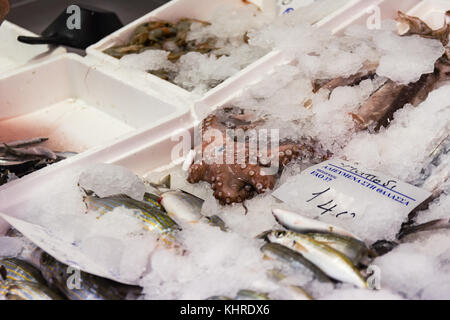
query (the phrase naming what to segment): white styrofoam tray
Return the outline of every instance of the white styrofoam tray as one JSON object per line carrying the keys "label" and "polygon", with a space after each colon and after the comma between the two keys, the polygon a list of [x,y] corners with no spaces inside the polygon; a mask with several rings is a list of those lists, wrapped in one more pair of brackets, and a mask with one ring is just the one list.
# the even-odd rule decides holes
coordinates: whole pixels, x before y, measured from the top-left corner
{"label": "white styrofoam tray", "polygon": [[[139,175],[145,175],[151,172],[172,165],[179,164],[183,157],[174,160],[174,147],[180,143],[178,139],[182,132],[192,132],[196,121],[187,115],[185,118],[175,117],[168,121],[164,119],[150,128],[142,129],[127,135],[119,140],[85,152],[76,157],[71,158],[38,171],[21,179],[0,187],[0,211],[13,217],[21,211],[21,204],[26,202],[32,195],[32,190],[41,186],[43,181],[50,181],[56,177],[65,170],[74,166],[98,163],[109,163],[124,166]],[[5,230],[7,225],[4,221],[0,225],[0,229]],[[99,89],[104,89],[108,85],[98,84]],[[0,79],[0,94],[2,86],[2,79]],[[98,81],[102,78],[95,78],[91,81]],[[416,14],[421,16],[422,11]],[[234,97],[230,95],[229,100]]]}
{"label": "white styrofoam tray", "polygon": [[66,53],[65,49],[61,47],[51,47],[47,45],[30,45],[22,43],[16,40],[18,36],[36,36],[35,34],[8,21],[4,21],[0,27],[0,73],[14,69],[27,64],[39,62],[48,57]]}
{"label": "white styrofoam tray", "polygon": [[[97,150],[99,154],[111,155],[111,146],[121,146],[121,151],[135,147],[135,143],[141,144],[173,131],[187,123],[192,123],[189,106],[170,105],[149,94],[145,90],[129,84],[89,64],[82,58],[74,54],[66,54],[49,59],[41,63],[25,67],[15,72],[0,75],[0,141],[5,142],[36,137],[45,137],[50,138],[44,145],[56,151],[69,151],[80,152],[77,156],[53,165],[57,166],[66,161],[75,162],[86,154]],[[28,185],[27,181],[20,179],[1,186],[0,190],[19,184]],[[52,170],[52,165],[30,175],[30,180]],[[0,203],[7,206],[12,198],[1,198]],[[109,150],[105,154],[101,151],[105,149]],[[20,198],[18,193],[14,198]]]}

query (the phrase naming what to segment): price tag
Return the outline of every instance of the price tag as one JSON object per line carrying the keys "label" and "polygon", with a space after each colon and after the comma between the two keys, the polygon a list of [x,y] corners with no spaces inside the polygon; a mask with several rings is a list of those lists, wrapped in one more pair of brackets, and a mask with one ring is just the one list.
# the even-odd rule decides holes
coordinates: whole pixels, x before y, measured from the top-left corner
{"label": "price tag", "polygon": [[278,0],[278,4],[280,15],[289,13],[299,8],[307,6],[315,2],[315,0]]}
{"label": "price tag", "polygon": [[349,228],[358,234],[357,220],[361,225],[373,223],[370,227],[380,231],[393,220],[398,224],[405,220],[409,213],[429,197],[431,193],[427,191],[374,171],[368,170],[347,161],[337,159],[327,161],[304,170],[301,174],[289,178],[287,182],[274,191],[272,195],[295,208],[304,215],[334,223]]}

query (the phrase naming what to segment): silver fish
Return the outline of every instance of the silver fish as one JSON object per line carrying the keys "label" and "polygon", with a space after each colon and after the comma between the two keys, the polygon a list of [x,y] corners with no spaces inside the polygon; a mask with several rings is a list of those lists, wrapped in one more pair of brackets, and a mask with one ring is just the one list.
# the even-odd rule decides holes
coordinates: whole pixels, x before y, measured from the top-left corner
{"label": "silver fish", "polygon": [[265,256],[265,258],[276,259],[284,262],[290,265],[294,269],[299,269],[303,270],[306,269],[313,273],[318,280],[322,282],[332,282],[329,278],[322,270],[312,263],[307,259],[300,253],[280,244],[276,243],[266,243],[261,249]]}
{"label": "silver fish", "polygon": [[92,210],[101,214],[105,214],[113,210],[118,207],[123,207],[132,210],[137,219],[141,220],[143,224],[148,230],[153,231],[161,235],[173,232],[180,229],[177,223],[164,212],[142,201],[136,200],[124,194],[115,195],[101,198],[89,191],[84,191],[87,193],[83,198],[88,210]]}
{"label": "silver fish", "polygon": [[6,153],[9,154],[19,157],[40,157],[55,160],[58,158],[56,154],[51,150],[47,148],[43,147],[35,147],[21,148],[17,148],[9,147],[11,146],[5,144],[6,149]]}
{"label": "silver fish", "polygon": [[295,212],[279,208],[272,208],[272,212],[276,220],[284,227],[292,231],[301,233],[312,232],[323,232],[339,234],[345,236],[354,238],[360,240],[357,236],[344,229],[340,227],[336,226],[323,222],[305,217]]}
{"label": "silver fish", "polygon": [[353,284],[361,288],[367,288],[367,284],[361,275],[359,271],[345,255],[327,245],[319,242],[306,235],[298,233],[286,231],[279,231],[275,230],[268,234],[267,238],[270,242],[280,244],[292,249],[302,254],[307,259],[313,263],[330,277],[339,281]]}
{"label": "silver fish", "polygon": [[[32,139],[21,140],[9,142],[4,142],[2,143],[12,148],[19,148],[28,146],[36,144],[39,144],[48,140],[48,138],[30,138]],[[2,146],[0,146],[0,150],[4,149],[5,148],[2,144]]]}
{"label": "silver fish", "polygon": [[[40,269],[45,280],[50,284],[51,288],[54,288],[65,295],[70,300],[122,300],[126,298],[129,293],[140,294],[141,288],[137,287],[126,285],[80,271],[76,274],[74,270],[70,270],[68,266],[58,261],[38,247],[32,254],[33,264]],[[75,279],[78,273],[79,278]]]}
{"label": "silver fish", "polygon": [[365,244],[365,243],[354,238],[330,233],[308,232],[306,235],[317,241],[325,244],[333,248],[342,253],[347,257],[348,257],[353,264],[356,265],[361,261],[361,259],[369,253],[369,250]]}

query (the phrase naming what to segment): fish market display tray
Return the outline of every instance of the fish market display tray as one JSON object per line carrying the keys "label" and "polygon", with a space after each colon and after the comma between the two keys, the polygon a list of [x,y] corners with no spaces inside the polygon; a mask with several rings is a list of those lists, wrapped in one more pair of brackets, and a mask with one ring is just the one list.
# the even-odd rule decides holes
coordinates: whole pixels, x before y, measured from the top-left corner
{"label": "fish market display tray", "polygon": [[[183,155],[174,160],[173,148],[180,143],[178,139],[184,132],[192,132],[199,119],[195,117],[195,113],[204,114],[232,100],[246,86],[269,75],[275,66],[289,63],[282,51],[272,52],[209,92],[199,101],[194,101],[187,91],[148,74],[128,74],[119,70],[116,60],[102,53],[104,49],[116,43],[117,39],[128,37],[135,27],[153,17],[164,19],[173,19],[188,15],[201,19],[218,1],[189,1],[177,0],[170,3],[132,23],[88,49],[88,58],[68,54],[0,77],[0,140],[16,140],[39,136],[49,137],[47,146],[58,151],[74,151],[82,154],[53,165],[0,187],[0,212],[12,216],[20,213],[21,205],[29,201],[33,189],[39,188],[43,181],[51,181],[65,170],[81,165],[106,163],[124,166],[140,176],[182,163]],[[391,1],[356,1],[342,13],[322,24],[337,32],[348,25],[367,21],[367,10],[375,6],[381,10],[383,19],[395,17],[398,9],[412,13],[429,21],[437,21],[443,17],[443,12],[450,7],[450,2],[434,1],[399,1],[397,6]],[[0,231],[4,231],[9,226],[1,221]],[[172,94],[174,104],[169,103]]]}
{"label": "fish market display tray", "polygon": [[[222,5],[232,5],[238,8],[249,5],[247,1],[237,0],[217,0],[213,1],[193,0],[174,0],[138,19],[93,45],[87,49],[88,56],[115,67],[120,68],[119,59],[114,58],[102,52],[113,46],[122,44],[129,40],[137,26],[149,21],[158,20],[162,20],[175,21],[182,18],[190,18],[204,20],[208,20],[213,12]],[[165,92],[170,92],[177,96],[193,102],[199,101],[204,104],[219,103],[235,92],[242,88],[242,84],[252,82],[258,74],[255,70],[268,68],[284,61],[282,52],[274,50],[229,78],[214,88],[210,90],[201,96],[192,93],[176,85],[150,74],[142,72],[144,74],[149,86],[154,86]],[[331,28],[339,23],[344,17],[349,18],[348,12],[359,11],[363,10],[369,5],[369,1],[351,0],[344,0],[341,7],[334,8],[335,10],[319,21],[317,25],[324,28]],[[257,1],[250,1],[260,7],[262,11],[270,12],[277,9],[270,4],[275,2],[271,1]]]}
{"label": "fish market display tray", "polygon": [[61,47],[53,48],[47,45],[35,45],[33,46],[21,43],[17,41],[17,36],[36,36],[35,34],[16,25],[8,21],[4,21],[0,27],[0,74],[4,72],[12,70],[24,65],[41,61],[48,57],[65,53],[65,49]]}

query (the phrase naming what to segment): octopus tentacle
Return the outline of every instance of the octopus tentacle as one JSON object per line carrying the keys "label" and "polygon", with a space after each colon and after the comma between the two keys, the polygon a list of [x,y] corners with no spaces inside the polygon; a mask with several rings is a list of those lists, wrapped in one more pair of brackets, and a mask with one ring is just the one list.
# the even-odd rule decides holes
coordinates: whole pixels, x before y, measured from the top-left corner
{"label": "octopus tentacle", "polygon": [[[242,203],[244,201],[274,188],[277,178],[285,166],[297,159],[311,159],[317,156],[316,145],[311,139],[304,139],[300,141],[280,140],[278,148],[271,148],[270,143],[266,149],[256,153],[250,149],[250,142],[248,137],[237,137],[230,133],[229,129],[241,129],[244,133],[265,122],[254,113],[235,107],[227,107],[218,110],[206,118],[201,124],[202,136],[201,153],[203,157],[201,161],[191,165],[188,177],[188,182],[193,183],[204,181],[211,184],[214,196],[222,204]],[[210,134],[209,129],[217,129],[220,133],[219,137]],[[229,150],[221,144],[231,145],[233,149]],[[330,155],[321,156],[320,160],[322,160]],[[233,163],[226,163],[231,159]],[[233,154],[227,154],[232,150]]]}

